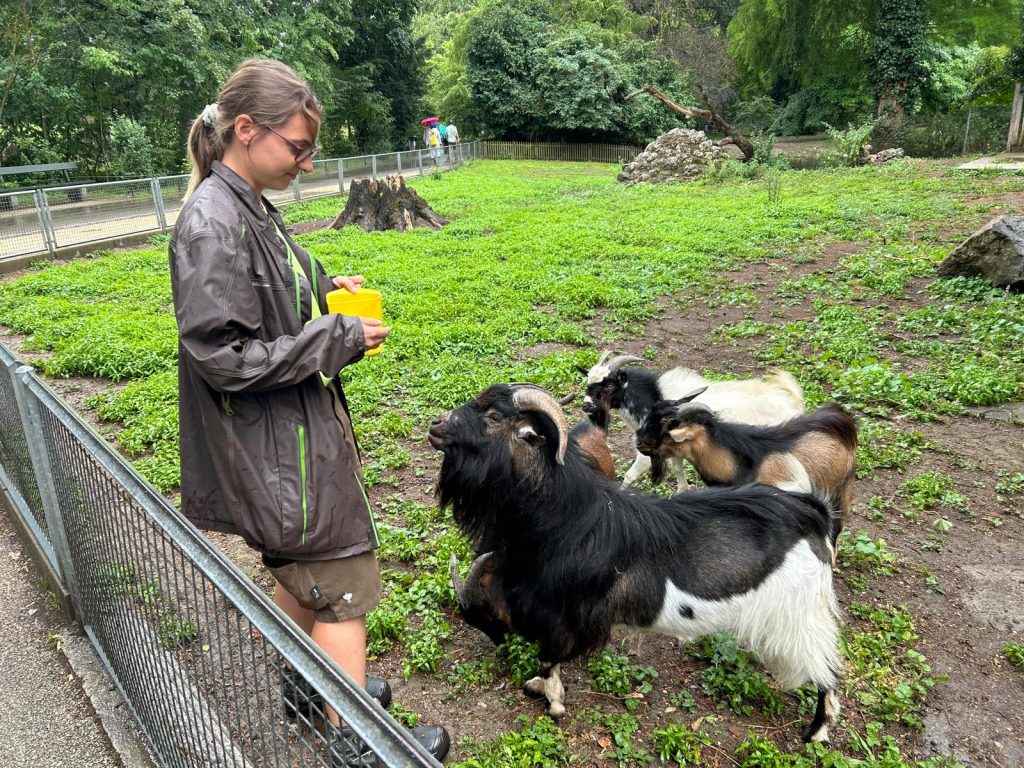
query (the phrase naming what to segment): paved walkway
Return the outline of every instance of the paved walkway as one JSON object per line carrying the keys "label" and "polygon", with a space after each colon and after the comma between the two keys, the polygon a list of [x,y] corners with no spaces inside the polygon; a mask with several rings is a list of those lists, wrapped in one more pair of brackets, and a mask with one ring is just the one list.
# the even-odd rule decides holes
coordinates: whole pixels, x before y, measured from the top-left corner
{"label": "paved walkway", "polygon": [[1024,153],[1004,153],[999,155],[983,157],[957,166],[957,169],[979,170],[993,168],[1003,170],[1024,170]]}
{"label": "paved walkway", "polygon": [[[86,190],[87,200],[76,202],[54,200],[48,204],[58,249],[91,244],[85,251],[107,246],[110,240],[129,236],[161,233],[148,181],[144,179],[138,188],[108,193],[106,198]],[[42,258],[46,257],[46,246],[31,194],[19,196],[18,207],[0,210],[0,268],[4,261],[22,260],[26,257]],[[299,193],[302,200],[341,194],[337,176],[315,173],[299,177]],[[163,192],[167,228],[173,227],[181,207],[184,187],[184,182],[177,186],[168,186]],[[425,153],[421,175],[418,165],[402,167],[401,172],[407,179],[430,174],[436,170],[447,171],[458,167],[458,163],[442,162],[435,166]],[[294,191],[291,187],[283,191],[268,191],[267,196],[277,207],[295,202]],[[366,168],[345,176],[344,186],[347,191],[352,181],[369,177],[370,168],[368,159]],[[377,178],[398,172],[397,167],[380,165]]]}
{"label": "paved walkway", "polygon": [[47,592],[39,585],[37,576],[5,512],[0,508],[0,625],[4,634],[0,644],[0,764],[4,768],[121,768],[125,765],[113,749],[78,678],[56,646],[63,635],[76,630],[58,611],[47,605]]}

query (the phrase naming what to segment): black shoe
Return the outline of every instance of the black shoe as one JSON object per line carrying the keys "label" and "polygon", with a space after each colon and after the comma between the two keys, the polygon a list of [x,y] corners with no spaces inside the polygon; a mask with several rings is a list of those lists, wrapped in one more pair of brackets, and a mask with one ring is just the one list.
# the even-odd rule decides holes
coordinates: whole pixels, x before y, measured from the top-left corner
{"label": "black shoe", "polygon": [[[281,690],[285,715],[290,719],[296,719],[300,714],[309,719],[314,712],[323,717],[323,700],[321,695],[311,686],[307,680],[290,667],[283,667],[281,673]],[[366,691],[386,709],[391,704],[392,692],[389,683],[385,680],[367,675],[366,682]]]}
{"label": "black shoe", "polygon": [[[334,768],[383,768],[384,764],[379,759],[353,731],[350,727],[344,726],[339,729],[328,723],[328,750]],[[450,746],[450,736],[442,726],[418,726],[411,729],[412,736],[438,761],[442,761],[448,753]]]}

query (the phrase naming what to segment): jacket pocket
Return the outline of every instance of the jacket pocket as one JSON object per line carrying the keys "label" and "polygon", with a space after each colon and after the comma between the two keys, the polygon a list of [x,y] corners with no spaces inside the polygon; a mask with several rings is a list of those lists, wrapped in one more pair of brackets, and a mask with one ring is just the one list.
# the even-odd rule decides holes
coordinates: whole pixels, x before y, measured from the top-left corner
{"label": "jacket pocket", "polygon": [[281,552],[300,551],[307,549],[307,538],[314,526],[315,500],[313,492],[311,439],[307,426],[299,421],[283,420],[283,434],[279,434],[278,464],[281,487]]}

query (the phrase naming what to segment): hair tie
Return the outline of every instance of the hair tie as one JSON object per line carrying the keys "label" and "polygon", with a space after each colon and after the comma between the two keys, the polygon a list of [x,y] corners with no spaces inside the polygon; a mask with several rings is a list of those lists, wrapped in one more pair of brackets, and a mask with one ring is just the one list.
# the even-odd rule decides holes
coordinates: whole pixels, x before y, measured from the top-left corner
{"label": "hair tie", "polygon": [[201,118],[205,126],[209,128],[213,128],[218,114],[218,102],[213,102],[215,103],[207,104],[201,114]]}

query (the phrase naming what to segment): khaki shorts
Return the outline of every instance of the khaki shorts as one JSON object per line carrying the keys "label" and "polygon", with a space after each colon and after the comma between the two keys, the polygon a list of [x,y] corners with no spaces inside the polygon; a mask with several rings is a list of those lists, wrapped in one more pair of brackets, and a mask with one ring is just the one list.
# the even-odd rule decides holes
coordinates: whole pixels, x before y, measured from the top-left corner
{"label": "khaki shorts", "polygon": [[295,597],[300,606],[313,611],[316,621],[327,623],[345,621],[363,616],[379,604],[382,594],[380,574],[375,552],[369,552],[340,559],[317,561],[295,561],[279,567],[267,567],[270,572],[281,586]]}

